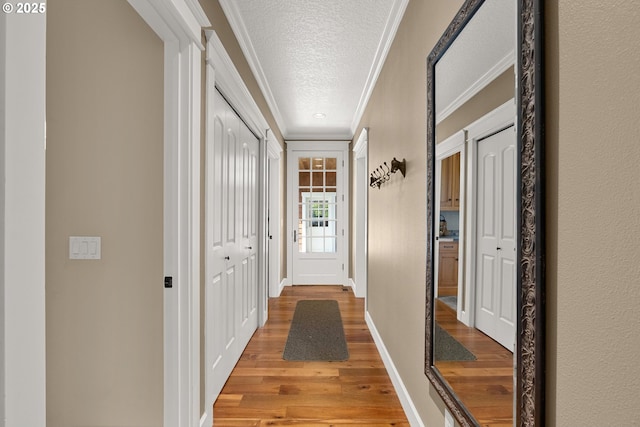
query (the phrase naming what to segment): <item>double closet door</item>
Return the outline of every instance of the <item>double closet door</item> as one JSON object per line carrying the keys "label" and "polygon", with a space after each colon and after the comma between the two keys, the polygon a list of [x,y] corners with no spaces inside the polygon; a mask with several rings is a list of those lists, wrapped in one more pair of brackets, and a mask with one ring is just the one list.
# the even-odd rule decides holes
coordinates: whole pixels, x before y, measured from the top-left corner
{"label": "double closet door", "polygon": [[217,396],[258,325],[258,196],[259,140],[252,133],[222,96],[216,90],[213,105],[213,139],[208,141],[206,167],[206,188],[207,272],[206,276],[207,314],[207,362],[213,378],[212,393]]}

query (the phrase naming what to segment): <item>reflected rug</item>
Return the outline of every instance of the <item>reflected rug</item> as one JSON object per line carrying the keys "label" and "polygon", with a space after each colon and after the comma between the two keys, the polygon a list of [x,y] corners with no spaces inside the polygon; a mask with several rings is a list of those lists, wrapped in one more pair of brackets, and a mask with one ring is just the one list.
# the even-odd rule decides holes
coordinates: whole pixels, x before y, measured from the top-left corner
{"label": "reflected rug", "polygon": [[302,300],[297,303],[283,354],[284,360],[299,361],[344,361],[349,359],[349,355],[339,308],[337,301],[333,300]]}
{"label": "reflected rug", "polygon": [[472,353],[459,342],[437,324],[436,323],[434,331],[434,361],[468,361],[477,360],[476,356]]}

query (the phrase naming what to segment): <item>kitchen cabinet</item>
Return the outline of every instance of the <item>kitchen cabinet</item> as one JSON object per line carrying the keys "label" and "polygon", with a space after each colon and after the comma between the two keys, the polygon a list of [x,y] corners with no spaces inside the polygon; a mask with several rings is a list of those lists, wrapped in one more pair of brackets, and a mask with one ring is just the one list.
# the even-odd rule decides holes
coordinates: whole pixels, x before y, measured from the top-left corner
{"label": "kitchen cabinet", "polygon": [[454,295],[457,295],[458,287],[458,242],[444,241],[439,241],[439,258],[438,281],[438,297]]}
{"label": "kitchen cabinet", "polygon": [[441,179],[440,210],[459,210],[460,202],[460,152],[441,160]]}

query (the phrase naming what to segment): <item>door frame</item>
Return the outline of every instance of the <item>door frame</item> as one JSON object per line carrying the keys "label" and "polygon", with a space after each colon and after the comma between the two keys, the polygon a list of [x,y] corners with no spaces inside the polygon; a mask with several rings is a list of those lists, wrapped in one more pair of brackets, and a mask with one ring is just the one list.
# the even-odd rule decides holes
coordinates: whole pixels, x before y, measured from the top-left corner
{"label": "door frame", "polygon": [[268,183],[267,187],[269,192],[268,205],[268,227],[269,239],[268,243],[269,247],[268,258],[268,281],[269,297],[276,297],[280,296],[283,286],[284,281],[281,280],[282,236],[281,218],[282,214],[281,170],[283,149],[274,137],[273,133],[270,129],[267,133],[268,175]]}
{"label": "door frame", "polygon": [[171,279],[171,284],[165,278],[164,299],[164,427],[191,427],[200,423],[200,208],[200,174],[201,72],[203,45],[201,39],[202,28],[212,25],[199,3],[191,0],[127,0],[164,43],[164,276]]}
{"label": "door frame", "polygon": [[[466,205],[469,212],[476,212],[477,208],[477,146],[480,140],[509,126],[515,124],[517,119],[515,99],[511,99],[466,127],[467,139],[467,156],[471,160],[467,162],[466,187],[471,190],[466,193]],[[464,256],[464,270],[469,273],[465,275],[464,286],[466,297],[463,317],[461,321],[471,328],[475,326],[475,304],[476,288],[475,283],[476,259],[476,215],[467,214],[466,219],[466,242]]]}
{"label": "door frame", "polygon": [[[236,111],[247,126],[259,139],[259,154],[258,189],[259,195],[258,232],[259,236],[258,265],[258,326],[265,325],[268,315],[268,301],[269,293],[266,261],[269,257],[269,245],[267,237],[268,226],[267,221],[269,195],[267,157],[275,156],[282,149],[270,130],[267,122],[241,77],[215,31],[207,30],[205,34],[207,40],[206,49],[206,137],[207,145],[213,134],[211,107],[216,87]],[[215,398],[212,393],[212,378],[208,368],[205,372],[205,384],[204,411],[199,425],[211,425],[214,419],[213,406]],[[210,366],[213,362],[208,343],[212,336],[213,331],[207,320],[212,316],[205,310],[204,335],[205,339],[204,352],[204,366]],[[205,238],[205,259],[209,258],[207,254],[209,243]],[[204,297],[207,302],[209,289],[205,286]],[[207,266],[205,262],[205,277],[208,277]],[[209,225],[205,223],[205,232]],[[206,231],[204,236],[210,236]]]}
{"label": "door frame", "polygon": [[293,212],[292,204],[298,200],[294,183],[295,179],[294,173],[296,165],[292,162],[289,155],[297,151],[317,151],[321,152],[334,151],[338,151],[342,152],[343,169],[342,179],[343,201],[343,221],[344,232],[340,240],[342,245],[342,262],[344,266],[341,278],[341,285],[348,286],[349,257],[348,252],[349,220],[349,188],[348,184],[349,180],[349,147],[350,141],[285,141],[287,146],[287,239],[287,283],[291,285],[293,278],[293,252],[295,246],[293,240],[293,233],[297,228],[296,218],[292,218],[291,212]]}
{"label": "door frame", "polygon": [[[354,155],[355,171],[354,176],[355,184],[354,205],[355,203],[354,222],[354,234],[352,237],[352,247],[354,263],[354,276],[352,282],[355,297],[361,297],[365,298],[365,310],[368,287],[367,277],[368,263],[368,194],[369,184],[368,161],[368,128],[363,128],[352,150]],[[358,239],[358,236],[364,236],[362,240]]]}
{"label": "door frame", "polygon": [[2,40],[0,44],[0,122],[0,178],[4,184],[0,188],[0,239],[3,243],[0,253],[0,426],[24,425],[46,426],[46,329],[45,266],[46,120],[46,14],[35,14],[26,19],[16,14],[3,13],[0,17]]}
{"label": "door frame", "polygon": [[[442,182],[441,171],[442,160],[460,152],[460,193],[459,214],[460,218],[459,223],[459,240],[458,250],[459,258],[462,253],[466,243],[466,238],[464,216],[466,206],[464,194],[466,193],[465,175],[466,171],[464,166],[467,161],[467,155],[465,147],[466,134],[464,129],[457,132],[436,145],[435,156],[436,160],[435,167],[435,172],[436,182]],[[464,263],[460,262],[458,265],[457,318],[464,323],[467,324],[469,293],[461,286],[464,276]],[[434,295],[438,295],[439,265],[439,258],[440,254],[439,245],[439,237],[436,237],[434,243],[434,261],[433,265],[434,275]],[[434,225],[433,236],[439,236],[439,232],[435,231],[439,229],[439,218],[441,213],[440,204],[440,199],[441,185],[435,187],[434,220]]]}

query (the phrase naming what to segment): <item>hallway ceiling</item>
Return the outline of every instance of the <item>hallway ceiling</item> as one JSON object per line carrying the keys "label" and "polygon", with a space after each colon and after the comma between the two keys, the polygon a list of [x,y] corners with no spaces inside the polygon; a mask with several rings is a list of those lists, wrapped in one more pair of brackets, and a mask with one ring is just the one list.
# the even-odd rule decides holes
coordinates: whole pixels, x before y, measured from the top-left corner
{"label": "hallway ceiling", "polygon": [[408,0],[219,0],[285,140],[348,140],[353,138],[407,4]]}

